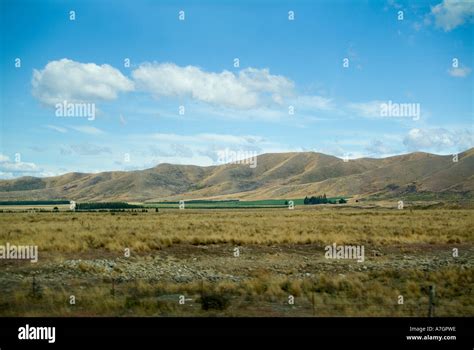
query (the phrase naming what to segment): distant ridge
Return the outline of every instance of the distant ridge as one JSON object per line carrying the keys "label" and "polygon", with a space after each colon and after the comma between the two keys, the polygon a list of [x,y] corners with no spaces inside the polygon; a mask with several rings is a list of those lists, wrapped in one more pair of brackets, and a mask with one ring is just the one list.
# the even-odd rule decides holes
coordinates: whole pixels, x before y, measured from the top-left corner
{"label": "distant ridge", "polygon": [[125,201],[134,202],[187,199],[234,199],[297,198],[309,195],[325,193],[329,196],[366,196],[373,195],[385,197],[406,193],[451,193],[471,198],[474,188],[474,147],[458,155],[458,162],[453,162],[453,157],[419,152],[378,159],[362,158],[346,162],[336,157],[319,153],[309,152],[263,154],[258,156],[256,169],[244,164],[230,164],[204,167],[188,165],[161,164],[153,168],[137,171],[119,171],[91,174],[74,172],[54,177],[43,178],[25,177],[9,180],[0,180],[0,200],[59,200],[63,199],[79,201]]}

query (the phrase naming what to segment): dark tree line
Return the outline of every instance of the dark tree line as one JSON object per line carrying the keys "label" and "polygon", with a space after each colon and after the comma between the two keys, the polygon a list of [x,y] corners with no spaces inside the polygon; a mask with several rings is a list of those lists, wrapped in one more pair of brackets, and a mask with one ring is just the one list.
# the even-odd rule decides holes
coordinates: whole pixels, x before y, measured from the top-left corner
{"label": "dark tree line", "polygon": [[143,208],[143,206],[129,204],[125,202],[104,202],[100,203],[77,203],[76,206],[76,210],[83,210],[104,209],[124,209],[139,208]]}
{"label": "dark tree line", "polygon": [[304,202],[305,205],[324,204],[338,204],[336,203],[343,204],[348,202],[343,198],[331,200],[326,197],[326,194],[322,194],[324,195],[314,196],[309,197],[307,196],[305,197]]}
{"label": "dark tree line", "polygon": [[31,200],[27,201],[0,201],[0,205],[55,205],[68,204],[71,203],[67,200],[50,200],[52,201],[43,200],[33,201],[35,200]]}

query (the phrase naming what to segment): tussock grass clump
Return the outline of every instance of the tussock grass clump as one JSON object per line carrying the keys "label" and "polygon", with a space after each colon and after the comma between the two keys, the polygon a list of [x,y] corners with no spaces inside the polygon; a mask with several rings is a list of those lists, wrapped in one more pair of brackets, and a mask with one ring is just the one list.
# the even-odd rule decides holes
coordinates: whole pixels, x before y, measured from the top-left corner
{"label": "tussock grass clump", "polygon": [[18,244],[36,244],[42,252],[67,253],[82,252],[97,249],[115,252],[122,251],[125,246],[139,252],[144,253],[178,244],[206,245],[213,244],[259,245],[290,244],[306,244],[325,245],[335,243],[339,245],[352,243],[378,245],[409,244],[465,244],[474,243],[472,232],[472,212],[468,210],[435,209],[403,211],[385,210],[369,211],[349,209],[345,210],[281,210],[206,211],[206,215],[202,215],[202,211],[185,210],[180,212],[171,210],[163,211],[158,214],[152,213],[118,213],[114,216],[97,213],[4,213],[0,215],[0,243],[8,242]]}
{"label": "tussock grass clump", "polygon": [[[217,282],[194,281],[187,283],[160,282],[140,280],[116,283],[114,287],[116,293],[110,294],[111,282],[104,280],[76,279],[66,280],[67,284],[52,284],[42,280],[43,291],[41,299],[31,298],[31,281],[22,281],[10,292],[0,294],[0,316],[158,316],[163,315],[186,316],[207,316],[211,315],[230,316],[276,316],[426,316],[428,308],[428,289],[431,284],[436,284],[436,316],[471,316],[473,312],[471,287],[474,277],[472,270],[452,266],[431,272],[420,272],[415,269],[406,271],[406,276],[399,278],[389,271],[369,274],[353,273],[342,276],[326,273],[302,279],[298,279],[270,274],[264,274],[239,282],[224,280]],[[183,305],[178,302],[183,295],[192,300]],[[288,298],[291,294],[295,299],[294,308],[288,304]],[[76,304],[71,306],[69,302],[71,294],[75,296]],[[400,295],[405,299],[403,304],[397,303]]]}
{"label": "tussock grass clump", "polygon": [[207,311],[208,310],[226,310],[230,303],[230,299],[227,295],[213,292],[215,293],[204,293],[199,300],[202,306],[202,309]]}

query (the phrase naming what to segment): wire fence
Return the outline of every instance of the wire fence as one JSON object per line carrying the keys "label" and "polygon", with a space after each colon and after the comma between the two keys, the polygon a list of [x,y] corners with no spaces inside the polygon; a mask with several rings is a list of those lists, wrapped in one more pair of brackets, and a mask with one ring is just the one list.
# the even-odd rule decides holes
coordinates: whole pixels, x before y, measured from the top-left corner
{"label": "wire fence", "polygon": [[[212,315],[249,316],[304,316],[308,317],[329,316],[397,316],[420,317],[453,316],[474,316],[474,305],[465,305],[465,301],[453,299],[442,299],[436,296],[436,287],[431,286],[427,294],[415,300],[386,301],[387,295],[370,300],[352,299],[345,295],[313,292],[306,292],[296,296],[281,291],[275,294],[262,293],[242,294],[232,292],[218,292],[203,283],[192,288],[183,284],[180,290],[180,284],[170,283],[171,290],[166,290],[166,282],[160,281],[160,287],[153,281],[132,280],[128,281],[119,281],[112,278],[84,278],[64,279],[59,282],[33,276],[7,283],[3,279],[0,297],[0,315],[13,315],[20,316],[32,310],[38,314],[44,312],[44,316],[63,312],[67,315],[84,314],[101,316],[128,315],[141,315],[158,316],[162,314],[184,316],[207,315],[203,311],[205,298],[212,297],[211,306],[206,309]],[[146,282],[146,287],[140,286],[140,282]]]}

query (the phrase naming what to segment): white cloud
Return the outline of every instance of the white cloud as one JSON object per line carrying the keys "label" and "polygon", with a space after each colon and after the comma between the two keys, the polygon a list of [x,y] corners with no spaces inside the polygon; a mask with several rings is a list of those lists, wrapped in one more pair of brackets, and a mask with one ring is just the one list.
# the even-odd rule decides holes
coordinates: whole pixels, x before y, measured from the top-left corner
{"label": "white cloud", "polygon": [[96,156],[105,154],[110,155],[113,153],[110,147],[87,143],[82,143],[80,144],[74,144],[66,146],[60,146],[59,151],[60,155],[66,156],[70,156],[74,153],[81,156]]}
{"label": "white cloud", "polygon": [[165,97],[189,97],[195,100],[225,107],[240,109],[252,109],[267,103],[274,103],[281,104],[284,98],[293,94],[294,82],[282,76],[270,74],[269,69],[261,69],[249,68],[242,70],[237,74],[225,70],[220,73],[206,72],[195,66],[180,67],[172,63],[145,63],[131,73],[138,87],[153,94],[156,98]]}
{"label": "white cloud", "polygon": [[0,169],[1,171],[14,172],[28,172],[28,173],[41,171],[36,164],[29,162],[11,162],[7,161],[5,162],[1,162],[0,165]]}
{"label": "white cloud", "polygon": [[91,135],[100,135],[105,133],[105,132],[98,128],[91,126],[72,126],[71,128],[79,132]]}
{"label": "white cloud", "polygon": [[87,156],[94,156],[104,154],[112,154],[112,150],[108,147],[102,146],[86,143],[83,144],[78,144],[72,145],[70,146],[71,150],[80,155]]}
{"label": "white cloud", "polygon": [[119,92],[126,92],[134,89],[133,83],[118,70],[109,65],[105,64],[100,66],[93,63],[84,63],[76,62],[65,58],[63,59],[49,62],[42,70],[34,70],[32,81],[32,92],[35,97],[43,103],[47,105],[53,105],[67,101],[70,103],[89,102],[104,100],[112,100],[116,98]]}
{"label": "white cloud", "polygon": [[465,23],[473,20],[474,12],[474,2],[471,0],[445,0],[442,2],[435,6],[431,9],[431,13],[434,17],[436,26],[442,28],[446,31],[450,31],[459,26]]}
{"label": "white cloud", "polygon": [[[133,81],[124,76],[120,71],[106,64],[100,66],[93,63],[84,64],[67,59],[49,62],[42,70],[34,70],[32,82],[34,97],[49,106],[66,101],[70,103],[80,103],[115,99],[120,92],[134,91],[135,86],[157,98],[189,98],[194,102],[192,111],[205,109],[209,115],[230,118],[263,119],[274,120],[288,117],[288,108],[291,104],[299,114],[306,112],[335,110],[332,99],[320,96],[297,95],[294,82],[284,76],[271,74],[268,69],[247,68],[235,73],[230,71],[214,72],[207,72],[198,67],[192,66],[181,67],[171,63],[144,63],[132,72]],[[49,127],[61,133],[58,127]],[[119,118],[123,124],[125,118]]]}
{"label": "white cloud", "polygon": [[470,74],[471,70],[469,67],[459,67],[457,68],[451,68],[448,72],[451,76],[456,77],[464,78]]}
{"label": "white cloud", "polygon": [[421,150],[450,151],[455,148],[458,151],[463,151],[470,148],[474,145],[472,132],[468,130],[449,131],[442,128],[424,129],[414,128],[409,131],[407,136],[403,140],[404,145],[410,150]]}
{"label": "white cloud", "polygon": [[[94,135],[101,135],[106,133],[102,130],[98,128],[91,126],[70,126],[70,129],[72,129],[85,134]],[[46,127],[52,130],[62,133],[67,133],[68,129],[66,128],[54,125],[46,125]]]}
{"label": "white cloud", "polygon": [[197,135],[198,138],[203,140],[207,142],[213,142],[235,144],[253,144],[266,141],[262,137],[258,136],[247,135],[243,136],[239,136],[224,134],[211,134],[201,134]]}
{"label": "white cloud", "polygon": [[384,101],[376,100],[371,101],[356,103],[349,103],[347,106],[350,112],[354,113],[358,116],[368,118],[390,118],[392,119],[409,118],[416,121],[422,117],[427,118],[430,116],[429,112],[422,108],[420,103],[415,102],[401,101],[403,102],[388,100]]}
{"label": "white cloud", "polygon": [[374,118],[378,118],[381,117],[381,105],[388,102],[384,101],[375,100],[373,101],[357,103],[351,103],[347,106],[357,114],[364,117]]}
{"label": "white cloud", "polygon": [[171,144],[167,147],[159,147],[156,145],[152,145],[150,148],[150,152],[152,156],[159,157],[172,157],[191,158],[195,155],[191,148],[181,144]]}
{"label": "white cloud", "polygon": [[205,144],[214,143],[226,144],[243,145],[251,145],[260,143],[265,141],[265,139],[259,136],[248,135],[240,136],[225,134],[218,134],[206,133],[194,135],[185,135],[171,134],[157,133],[152,135],[152,138],[158,141],[166,142],[187,143],[207,143]]}
{"label": "white cloud", "polygon": [[296,110],[326,110],[330,110],[334,109],[333,103],[332,99],[320,96],[314,95],[301,95],[296,98],[291,100],[289,104],[294,106]]}
{"label": "white cloud", "polygon": [[[179,164],[193,164],[205,166],[217,164],[219,152],[228,149],[232,151],[250,151],[259,154],[273,146],[277,145],[260,136],[252,135],[237,135],[205,133],[190,135],[155,133],[156,134],[134,135],[131,136],[132,143],[137,142],[136,150],[141,149],[142,155],[147,157],[151,156],[147,163],[152,164],[163,162]],[[146,144],[146,148],[141,147]]]}
{"label": "white cloud", "polygon": [[52,125],[46,125],[46,127],[52,130],[62,133],[66,133],[67,131],[67,129],[63,127]]}
{"label": "white cloud", "polygon": [[0,153],[0,178],[5,178],[3,179],[25,176],[43,176],[43,169],[39,167],[34,163],[30,162],[15,161],[11,161],[9,157]]}
{"label": "white cloud", "polygon": [[227,107],[217,106],[200,103],[193,106],[193,111],[198,115],[202,115],[214,117],[219,119],[249,120],[256,120],[275,121],[288,118],[288,106],[292,104],[290,100],[287,106],[263,106],[245,110],[240,108],[239,110]]}
{"label": "white cloud", "polygon": [[378,140],[372,140],[369,145],[365,146],[365,150],[369,152],[368,156],[372,156],[383,157],[395,154],[396,152],[393,148],[382,141],[377,139]]}
{"label": "white cloud", "polygon": [[387,3],[388,5],[397,9],[401,9],[403,6],[399,4],[394,0],[388,0]]}

